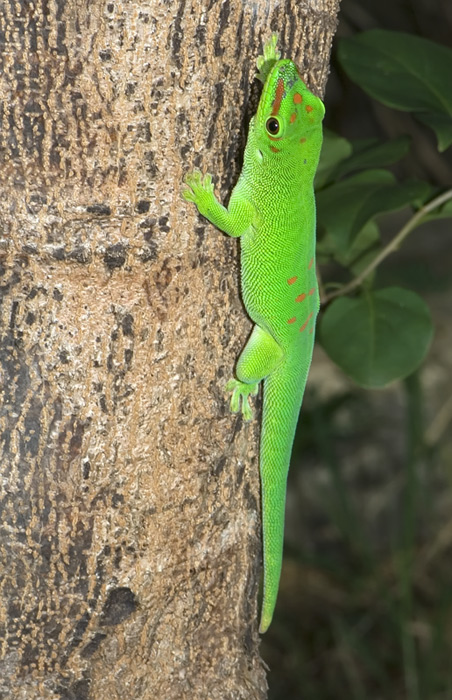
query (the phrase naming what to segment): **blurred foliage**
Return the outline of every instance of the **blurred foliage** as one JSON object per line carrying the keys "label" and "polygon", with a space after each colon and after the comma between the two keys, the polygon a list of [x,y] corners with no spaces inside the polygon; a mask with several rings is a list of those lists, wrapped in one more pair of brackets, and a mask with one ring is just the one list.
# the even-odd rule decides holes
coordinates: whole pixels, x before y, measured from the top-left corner
{"label": "blurred foliage", "polygon": [[[355,381],[365,387],[382,387],[413,372],[422,362],[428,351],[433,329],[425,303],[412,292],[409,296],[403,289],[374,292],[374,270],[428,216],[452,217],[452,189],[440,193],[440,188],[428,182],[410,178],[400,182],[385,166],[393,164],[408,153],[410,144],[406,137],[381,142],[377,140],[352,142],[327,131],[316,181],[319,235],[318,250],[321,263],[338,262],[357,278],[330,295],[324,282],[323,306],[332,303],[320,319],[320,341],[332,360]],[[399,32],[374,30],[340,41],[338,56],[342,69],[373,97],[387,105],[415,113],[421,121],[431,126],[436,133],[441,151],[452,143],[452,85],[449,77],[452,69],[452,51],[425,39]],[[407,207],[414,212],[390,244],[381,251],[378,221],[382,214]],[[361,299],[336,298],[360,289]]]}
{"label": "blurred foliage", "polygon": [[[337,262],[358,278],[329,295],[327,282],[322,295],[323,306],[332,303],[320,320],[320,341],[332,360],[359,384],[366,387],[381,387],[406,376],[417,368],[426,356],[432,336],[432,326],[424,302],[411,293],[409,300],[404,290],[375,293],[373,271],[427,217],[452,217],[452,189],[441,193],[439,185],[409,177],[401,182],[384,166],[393,165],[406,155],[410,147],[409,139],[403,136],[390,141],[370,140],[349,141],[327,130],[316,181],[319,237],[318,248],[320,263]],[[439,150],[445,150],[452,142],[452,51],[424,38],[382,29],[365,32],[339,42],[338,59],[345,73],[374,98],[389,106],[413,113],[436,132]],[[381,251],[378,221],[382,214],[407,207],[414,212],[391,244]],[[361,299],[335,298],[360,289]],[[397,297],[407,303],[397,303]]]}
{"label": "blurred foliage", "polygon": [[[452,50],[444,46],[452,30],[452,4],[439,0],[343,1],[332,75],[326,92],[327,127],[316,183],[318,210],[318,255],[322,302],[317,338],[332,363],[330,371],[323,360],[320,381],[311,375],[295,443],[289,483],[285,555],[280,594],[273,623],[262,641],[262,654],[269,666],[270,700],[399,700],[436,700],[452,698],[452,448],[449,436],[452,413],[451,382],[444,387],[445,403],[428,422],[430,398],[425,389],[422,371],[437,321],[432,303],[450,305],[452,276],[452,236],[440,240],[439,232],[452,218],[452,148]],[[325,392],[325,382],[343,376],[339,387]],[[369,392],[364,388],[387,387],[383,392]],[[443,376],[435,364],[431,372]]]}
{"label": "blurred foliage", "polygon": [[[452,697],[452,675],[450,664],[452,641],[452,560],[450,556],[452,525],[449,521],[436,531],[430,526],[439,520],[435,515],[435,456],[423,443],[422,393],[418,375],[413,374],[403,382],[405,404],[401,406],[403,447],[396,479],[382,459],[381,479],[358,485],[354,475],[345,469],[343,462],[354,449],[362,456],[377,413],[366,391],[345,394],[327,402],[311,396],[298,437],[298,447],[303,453],[299,471],[320,466],[311,462],[314,455],[321,460],[329,477],[328,486],[321,478],[318,497],[322,499],[323,521],[318,514],[311,524],[314,543],[287,546],[280,600],[274,622],[263,640],[263,654],[271,670],[269,678],[271,700],[335,700],[339,698],[392,700],[406,698],[424,700]],[[393,500],[393,508],[377,519],[378,533],[366,511],[365,501],[375,499],[375,494],[387,505]],[[340,418],[344,410],[351,414],[353,421],[345,432]],[[296,467],[290,478],[290,489],[296,488]],[[432,468],[431,474],[420,468],[424,462]],[[383,458],[388,445],[382,444],[379,451]],[[398,423],[398,411],[394,411],[393,421]]]}
{"label": "blurred foliage", "polygon": [[349,77],[371,96],[386,105],[398,109],[414,113],[418,119],[428,125],[435,131],[438,141],[438,147],[441,152],[452,144],[452,91],[450,83],[450,74],[452,59],[452,50],[423,38],[399,32],[380,30],[372,30],[342,41],[339,46],[339,61]]}

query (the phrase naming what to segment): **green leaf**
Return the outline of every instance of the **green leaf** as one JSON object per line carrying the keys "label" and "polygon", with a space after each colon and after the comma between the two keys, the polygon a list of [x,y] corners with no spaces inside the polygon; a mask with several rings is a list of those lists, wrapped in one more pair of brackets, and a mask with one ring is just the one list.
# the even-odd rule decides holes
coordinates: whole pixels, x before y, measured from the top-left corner
{"label": "green leaf", "polygon": [[439,144],[439,149],[444,151],[452,142],[452,90],[450,77],[452,70],[452,50],[423,38],[403,33],[384,30],[371,30],[355,37],[344,39],[340,42],[338,54],[339,61],[349,77],[371,96],[386,105],[400,110],[413,112],[435,131]]}
{"label": "green leaf", "polygon": [[352,147],[350,142],[327,129],[324,129],[323,142],[318,166],[315,177],[315,189],[320,188],[328,181],[332,172],[336,170],[338,164],[352,154]]}
{"label": "green leaf", "polygon": [[379,290],[373,293],[368,291],[358,298],[341,297],[331,303],[320,322],[320,341],[330,357],[343,371],[360,385],[367,388],[378,388],[409,375],[420,365],[427,353],[433,334],[433,328],[429,309],[423,300],[414,292],[401,288],[394,287]]}
{"label": "green leaf", "polygon": [[[358,234],[350,247],[344,251],[338,251],[333,238],[327,234],[317,244],[317,262],[321,265],[326,264],[334,260],[344,267],[349,269],[353,277],[357,276],[363,270],[370,264],[373,259],[381,250],[380,235],[379,229],[377,225],[374,221],[369,221],[361,230]],[[375,270],[365,278],[363,284],[372,286],[375,274]],[[325,287],[329,287],[328,282]]]}
{"label": "green leaf", "polygon": [[344,253],[340,253],[335,256],[336,259],[342,266],[349,267],[353,265],[359,260],[371,249],[375,250],[380,240],[380,233],[377,224],[371,220],[359,231],[352,244]]}
{"label": "green leaf", "polygon": [[398,161],[408,153],[410,149],[411,139],[408,135],[382,143],[377,140],[356,141],[352,142],[353,151],[352,155],[340,163],[335,173],[335,177],[340,177],[353,171],[371,168],[380,168],[394,163]]}
{"label": "green leaf", "polygon": [[327,234],[317,243],[317,253],[332,258],[344,267],[349,267],[370,248],[374,248],[380,239],[380,235],[378,225],[373,221],[369,221],[359,232],[350,246],[344,250],[337,248],[335,238]]}
{"label": "green leaf", "polygon": [[452,120],[450,116],[441,115],[430,113],[417,113],[417,118],[435,131],[438,142],[438,150],[442,152],[448,148],[452,143]]}
{"label": "green leaf", "polygon": [[425,191],[428,186],[424,183],[409,180],[403,183],[398,183],[390,172],[383,170],[370,170],[352,176],[345,180],[331,185],[317,193],[317,209],[319,226],[335,239],[336,250],[340,253],[345,253],[358,233],[371,218],[384,212],[397,210],[409,204],[416,204],[425,197]]}

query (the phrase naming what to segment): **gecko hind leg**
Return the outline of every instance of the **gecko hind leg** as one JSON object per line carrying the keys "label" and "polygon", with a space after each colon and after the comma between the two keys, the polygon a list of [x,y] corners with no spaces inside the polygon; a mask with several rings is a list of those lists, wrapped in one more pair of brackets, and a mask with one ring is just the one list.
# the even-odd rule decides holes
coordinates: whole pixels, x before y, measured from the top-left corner
{"label": "gecko hind leg", "polygon": [[225,392],[232,392],[230,408],[233,413],[241,411],[245,420],[251,420],[254,415],[249,403],[249,397],[257,394],[260,382],[268,376],[283,359],[284,354],[282,349],[270,334],[259,326],[255,325],[246,345],[243,350],[238,360],[236,368],[236,378],[232,379],[225,385]]}

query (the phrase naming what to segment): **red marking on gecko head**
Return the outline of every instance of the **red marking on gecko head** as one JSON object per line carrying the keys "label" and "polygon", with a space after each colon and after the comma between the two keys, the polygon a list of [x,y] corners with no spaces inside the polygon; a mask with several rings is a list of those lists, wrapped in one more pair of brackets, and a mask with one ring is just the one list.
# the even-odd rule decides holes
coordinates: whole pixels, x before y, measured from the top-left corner
{"label": "red marking on gecko head", "polygon": [[284,91],[284,82],[281,77],[278,81],[275,94],[275,99],[273,103],[271,115],[274,116],[278,114],[280,107]]}
{"label": "red marking on gecko head", "polygon": [[277,147],[271,146],[270,145],[270,150],[275,153],[279,153],[280,151],[280,149],[275,148]]}
{"label": "red marking on gecko head", "polygon": [[294,104],[301,104],[303,100],[302,95],[298,93],[295,93],[293,99]]}
{"label": "red marking on gecko head", "polygon": [[298,279],[297,276],[295,276],[287,280],[287,283],[290,285],[294,284],[297,280]]}
{"label": "red marking on gecko head", "polygon": [[303,294],[298,295],[295,300],[297,302],[301,302],[306,298],[306,294],[305,293],[301,293]]}
{"label": "red marking on gecko head", "polygon": [[307,113],[309,113],[313,111],[313,107],[310,105],[306,105],[306,107],[305,108]]}
{"label": "red marking on gecko head", "polygon": [[287,323],[290,324],[294,323],[296,321],[296,317],[291,317],[293,318],[288,319]]}
{"label": "red marking on gecko head", "polygon": [[308,265],[308,269],[311,269],[313,264],[314,259],[313,256],[310,260],[309,264]]}
{"label": "red marking on gecko head", "polygon": [[309,330],[309,334],[312,334],[314,330],[314,328],[312,328]]}
{"label": "red marking on gecko head", "polygon": [[304,331],[306,328],[310,320],[313,315],[313,312],[311,312],[303,325],[300,329],[300,332]]}
{"label": "red marking on gecko head", "polygon": [[295,112],[291,114],[290,119],[290,123],[292,123],[296,120],[297,116],[297,115]]}

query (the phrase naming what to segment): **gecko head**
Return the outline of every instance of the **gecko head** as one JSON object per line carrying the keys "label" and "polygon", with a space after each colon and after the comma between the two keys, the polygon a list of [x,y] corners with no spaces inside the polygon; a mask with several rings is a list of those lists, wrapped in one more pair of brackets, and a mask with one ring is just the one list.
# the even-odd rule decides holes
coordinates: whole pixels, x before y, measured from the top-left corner
{"label": "gecko head", "polygon": [[257,137],[256,147],[265,155],[276,154],[293,153],[294,145],[298,143],[303,144],[309,140],[309,136],[312,132],[320,130],[325,110],[322,101],[309,91],[302,79],[296,65],[290,60],[279,60],[267,76],[255,120],[255,133]]}

